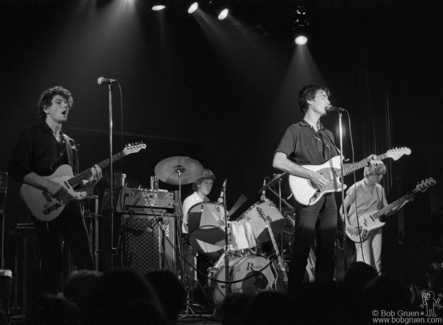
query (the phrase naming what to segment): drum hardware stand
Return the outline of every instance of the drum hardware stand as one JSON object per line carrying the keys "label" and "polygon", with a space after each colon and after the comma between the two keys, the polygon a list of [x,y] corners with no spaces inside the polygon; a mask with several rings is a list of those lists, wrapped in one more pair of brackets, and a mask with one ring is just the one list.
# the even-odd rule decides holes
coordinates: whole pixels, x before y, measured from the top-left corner
{"label": "drum hardware stand", "polygon": [[[175,171],[178,175],[178,187],[179,185],[178,198],[179,212],[177,215],[176,229],[178,238],[178,248],[180,257],[183,257],[183,253],[182,228],[183,217],[182,214],[183,212],[181,196],[181,174],[184,166],[178,165],[176,170]],[[185,282],[184,275],[184,263],[182,258],[180,258],[180,277],[183,283],[184,280]],[[187,297],[186,309],[186,313],[187,313],[188,305],[188,299]]]}
{"label": "drum hardware stand", "polygon": [[[282,203],[283,203],[289,208],[293,211],[296,209],[291,205],[282,197],[281,192],[281,187],[282,177],[288,174],[285,171],[284,173],[276,175],[270,182],[262,187],[258,192],[267,190],[265,189],[269,190],[279,198],[279,210],[282,215],[291,225],[293,220],[289,220],[290,218],[282,213],[281,213],[282,209]],[[276,183],[278,181],[279,183],[279,187],[278,194],[273,188],[269,187]]]}
{"label": "drum hardware stand", "polygon": [[[270,236],[278,262],[280,269],[283,275],[283,289],[287,288],[288,280],[284,263],[281,254],[284,254],[284,250],[280,253],[277,243],[275,239],[273,231],[271,226],[271,222],[267,219],[267,217],[264,212],[260,207],[256,207],[257,211],[259,215],[264,221],[265,222]],[[279,288],[277,287],[277,285],[275,289]]]}

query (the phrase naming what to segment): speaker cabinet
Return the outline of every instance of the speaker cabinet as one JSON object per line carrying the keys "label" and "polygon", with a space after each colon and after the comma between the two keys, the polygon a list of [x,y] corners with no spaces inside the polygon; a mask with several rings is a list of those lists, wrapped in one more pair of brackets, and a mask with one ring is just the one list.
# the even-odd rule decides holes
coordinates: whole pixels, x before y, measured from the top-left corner
{"label": "speaker cabinet", "polygon": [[161,217],[153,216],[142,216],[138,215],[132,216],[126,215],[122,215],[121,221],[122,225],[121,229],[123,242],[122,243],[122,258],[124,266],[129,266],[144,274],[152,270],[167,269],[177,275],[177,256],[176,251],[177,247],[176,224],[176,219],[172,216],[165,216]]}

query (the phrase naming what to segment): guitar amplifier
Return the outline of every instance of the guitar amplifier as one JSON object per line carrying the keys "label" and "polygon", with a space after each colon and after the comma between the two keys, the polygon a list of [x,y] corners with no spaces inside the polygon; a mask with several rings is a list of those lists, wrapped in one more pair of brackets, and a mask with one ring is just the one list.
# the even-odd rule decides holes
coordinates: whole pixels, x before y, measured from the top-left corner
{"label": "guitar amplifier", "polygon": [[[114,202],[115,212],[126,213],[132,212],[133,214],[148,215],[163,215],[164,213],[179,214],[178,193],[176,192],[172,192],[157,190],[159,191],[152,191],[148,189],[118,187],[113,189]],[[106,189],[103,199],[100,214],[105,215],[108,211],[110,198],[109,189]]]}
{"label": "guitar amplifier", "polygon": [[144,274],[152,270],[167,269],[176,274],[178,266],[176,250],[177,250],[176,219],[173,215],[165,215],[161,217],[153,216],[128,215],[124,214],[121,219],[122,224],[121,228],[123,240],[122,245],[122,258],[124,266],[129,266]]}

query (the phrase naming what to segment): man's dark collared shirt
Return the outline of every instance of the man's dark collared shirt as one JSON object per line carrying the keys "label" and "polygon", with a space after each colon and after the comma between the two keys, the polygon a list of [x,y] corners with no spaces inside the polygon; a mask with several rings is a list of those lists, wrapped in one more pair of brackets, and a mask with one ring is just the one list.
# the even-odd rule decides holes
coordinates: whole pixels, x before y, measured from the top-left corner
{"label": "man's dark collared shirt", "polygon": [[338,155],[332,132],[326,129],[320,124],[320,129],[316,132],[312,126],[304,120],[299,122],[288,127],[275,152],[281,152],[287,155],[288,158],[299,165],[320,165],[332,158]]}
{"label": "man's dark collared shirt", "polygon": [[[53,134],[52,130],[45,121],[40,121],[40,123],[28,128],[21,134],[9,163],[8,171],[11,176],[19,182],[23,182],[24,177],[31,172],[33,172],[41,176],[48,176],[53,174],[60,165],[69,164],[65,140],[58,143]],[[78,164],[75,152],[73,156],[74,162],[74,166]],[[70,144],[73,145],[73,140]]]}

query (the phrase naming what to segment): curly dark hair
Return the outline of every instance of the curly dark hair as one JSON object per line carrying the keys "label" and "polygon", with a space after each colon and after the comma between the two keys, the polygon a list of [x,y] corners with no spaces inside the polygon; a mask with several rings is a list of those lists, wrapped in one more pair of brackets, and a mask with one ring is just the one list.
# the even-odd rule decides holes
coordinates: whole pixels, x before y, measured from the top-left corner
{"label": "curly dark hair", "polygon": [[68,101],[70,109],[73,105],[73,99],[71,93],[66,89],[60,86],[56,86],[51,88],[50,88],[43,92],[37,104],[37,114],[40,118],[41,120],[45,120],[46,118],[46,113],[43,109],[51,106],[54,96],[59,95]]}
{"label": "curly dark hair", "polygon": [[323,91],[329,96],[331,95],[330,91],[325,87],[321,85],[317,85],[313,84],[315,85],[309,85],[305,86],[299,91],[298,96],[298,103],[303,114],[305,114],[307,111],[309,107],[308,100],[313,100],[316,95],[318,91]]}

